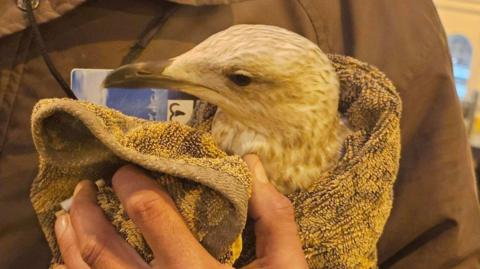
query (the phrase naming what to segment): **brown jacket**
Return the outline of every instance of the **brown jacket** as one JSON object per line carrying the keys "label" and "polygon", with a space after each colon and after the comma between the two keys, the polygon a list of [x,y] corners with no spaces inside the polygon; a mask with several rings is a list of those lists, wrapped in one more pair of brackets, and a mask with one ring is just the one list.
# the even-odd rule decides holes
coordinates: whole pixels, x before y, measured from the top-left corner
{"label": "brown jacket", "polygon": [[[178,0],[189,5],[180,5],[155,35],[154,39],[140,55],[138,61],[168,58],[184,52],[208,36],[233,24],[252,23],[277,25],[300,33],[315,42],[326,52],[346,54],[375,65],[385,72],[395,83],[403,99],[402,138],[403,147],[400,171],[395,189],[394,208],[379,244],[379,265],[383,268],[480,268],[480,212],[470,153],[465,134],[459,104],[455,94],[446,39],[438,17],[431,0],[350,1],[346,0],[268,0],[233,1],[228,5],[200,5],[208,3],[229,1]],[[28,196],[32,179],[36,175],[37,159],[30,133],[30,114],[33,106],[40,98],[64,96],[63,92],[50,74],[36,48],[23,11],[17,8],[14,0],[0,1],[0,210],[3,214],[0,221],[0,268],[46,268],[49,261],[49,251],[34,214]],[[66,80],[72,68],[117,68],[148,23],[165,9],[166,2],[158,0],[114,0],[95,1],[73,0],[40,0],[40,5],[35,11],[38,20],[45,23],[40,26],[51,58]]]}

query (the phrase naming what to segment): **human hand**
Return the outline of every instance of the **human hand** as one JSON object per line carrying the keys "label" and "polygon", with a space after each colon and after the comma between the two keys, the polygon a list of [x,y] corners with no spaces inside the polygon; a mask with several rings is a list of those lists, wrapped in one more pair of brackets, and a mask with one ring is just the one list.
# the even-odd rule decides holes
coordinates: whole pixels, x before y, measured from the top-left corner
{"label": "human hand", "polygon": [[[76,186],[70,212],[59,216],[55,224],[55,231],[59,247],[65,264],[58,267],[71,269],[104,268],[191,268],[226,269],[231,267],[220,263],[208,253],[194,237],[189,230],[168,194],[138,168],[132,165],[127,165],[120,168],[112,178],[113,189],[130,217],[140,230],[153,252],[155,259],[148,265],[127,242],[119,236],[96,202],[96,187],[91,181],[82,181]],[[267,181],[265,172],[259,158],[254,155],[247,155],[243,157],[254,177],[253,192],[249,204],[249,216],[254,220],[256,240],[256,259],[243,269],[270,268],[308,268],[297,232],[297,227],[294,219],[293,208],[289,200],[281,194]]]}

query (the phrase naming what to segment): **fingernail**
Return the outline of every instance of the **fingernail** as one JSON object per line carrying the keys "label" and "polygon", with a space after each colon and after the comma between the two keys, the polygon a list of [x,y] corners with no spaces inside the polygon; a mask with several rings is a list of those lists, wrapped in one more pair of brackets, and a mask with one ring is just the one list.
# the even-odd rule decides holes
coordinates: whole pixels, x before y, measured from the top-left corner
{"label": "fingernail", "polygon": [[66,214],[66,211],[62,209],[60,210],[56,212],[55,211],[55,216],[57,219],[63,215]]}
{"label": "fingernail", "polygon": [[268,183],[268,181],[266,173],[260,160],[258,156],[254,154],[247,154],[242,157],[244,161],[245,161],[255,180],[262,183]]}
{"label": "fingernail", "polygon": [[69,220],[68,215],[65,213],[62,214],[58,216],[57,217],[58,226],[59,230],[58,232],[63,232],[67,228]]}
{"label": "fingernail", "polygon": [[86,185],[92,185],[93,187],[93,182],[89,181],[91,180],[82,180],[79,182],[78,182],[74,190],[73,197],[75,197],[82,188],[87,187],[89,187]]}
{"label": "fingernail", "polygon": [[82,181],[80,181],[75,187],[73,195],[73,197],[75,197],[79,191],[80,191],[82,187],[81,184],[82,186]]}

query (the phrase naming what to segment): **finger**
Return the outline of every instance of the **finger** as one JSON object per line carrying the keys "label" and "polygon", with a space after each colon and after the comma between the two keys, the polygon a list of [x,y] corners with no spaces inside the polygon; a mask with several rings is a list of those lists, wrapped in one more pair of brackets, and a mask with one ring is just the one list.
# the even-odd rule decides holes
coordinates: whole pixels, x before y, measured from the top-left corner
{"label": "finger", "polygon": [[[70,222],[70,218],[69,214],[64,213],[63,215],[59,215],[55,223],[55,232],[57,240],[58,245],[63,259],[65,264],[72,269],[88,269],[90,268],[83,260],[80,254],[80,252],[77,246],[77,242],[75,232],[72,227]],[[54,268],[67,268],[63,265],[59,265]]]}
{"label": "finger", "polygon": [[129,216],[138,227],[154,253],[155,260],[155,264],[161,268],[165,267],[172,268],[213,268],[219,264],[200,244],[194,237],[188,228],[180,214],[179,214],[173,201],[168,194],[159,187],[153,180],[143,173],[143,171],[132,165],[126,165],[118,170],[114,175],[112,181],[113,187]]}
{"label": "finger", "polygon": [[81,182],[77,185],[74,193],[70,215],[71,222],[77,239],[77,246],[80,252],[82,258],[86,264],[93,268],[147,268],[147,265],[141,258],[116,232],[114,228],[106,218],[103,212],[96,202],[96,188],[92,182],[86,180]]}
{"label": "finger", "polygon": [[254,180],[252,196],[249,202],[249,215],[253,220],[255,224],[256,246],[257,258],[262,259],[266,259],[280,266],[274,268],[284,268],[285,264],[295,264],[297,268],[308,268],[303,252],[302,247],[297,231],[297,226],[295,222],[294,211],[292,203],[283,195],[276,190],[273,185],[269,183],[263,166],[257,155],[249,154],[243,157],[252,174]]}

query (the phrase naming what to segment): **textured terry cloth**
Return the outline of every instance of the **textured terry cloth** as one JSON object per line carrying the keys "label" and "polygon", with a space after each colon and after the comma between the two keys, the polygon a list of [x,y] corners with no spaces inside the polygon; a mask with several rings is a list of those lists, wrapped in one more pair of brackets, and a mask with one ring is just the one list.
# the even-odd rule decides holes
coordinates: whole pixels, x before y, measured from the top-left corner
{"label": "textured terry cloth", "polygon": [[[71,196],[76,183],[82,179],[110,179],[112,174],[119,166],[127,161],[143,167],[169,192],[193,233],[212,255],[223,262],[232,263],[236,258],[240,249],[238,237],[245,226],[247,204],[251,188],[251,179],[244,163],[238,156],[228,156],[216,147],[207,131],[213,112],[211,105],[201,106],[196,112],[194,122],[196,129],[175,123],[150,122],[126,116],[113,110],[84,102],[62,99],[47,99],[39,102],[34,109],[32,117],[33,138],[40,157],[39,173],[32,186],[31,199],[53,253],[52,263],[61,262],[53,231],[55,211],[59,209],[59,202]],[[353,132],[345,141],[343,155],[335,166],[318,179],[307,191],[299,191],[288,196],[295,208],[295,215],[306,258],[311,268],[376,268],[376,244],[382,232],[392,205],[392,192],[400,156],[400,126],[401,101],[393,85],[380,70],[349,57],[330,55],[341,82],[341,103],[339,109],[348,122]],[[98,201],[119,232],[147,261],[152,259],[152,254],[131,221],[127,219],[108,185],[99,188]],[[253,259],[254,248],[250,233],[244,233],[244,241],[240,264]]]}

